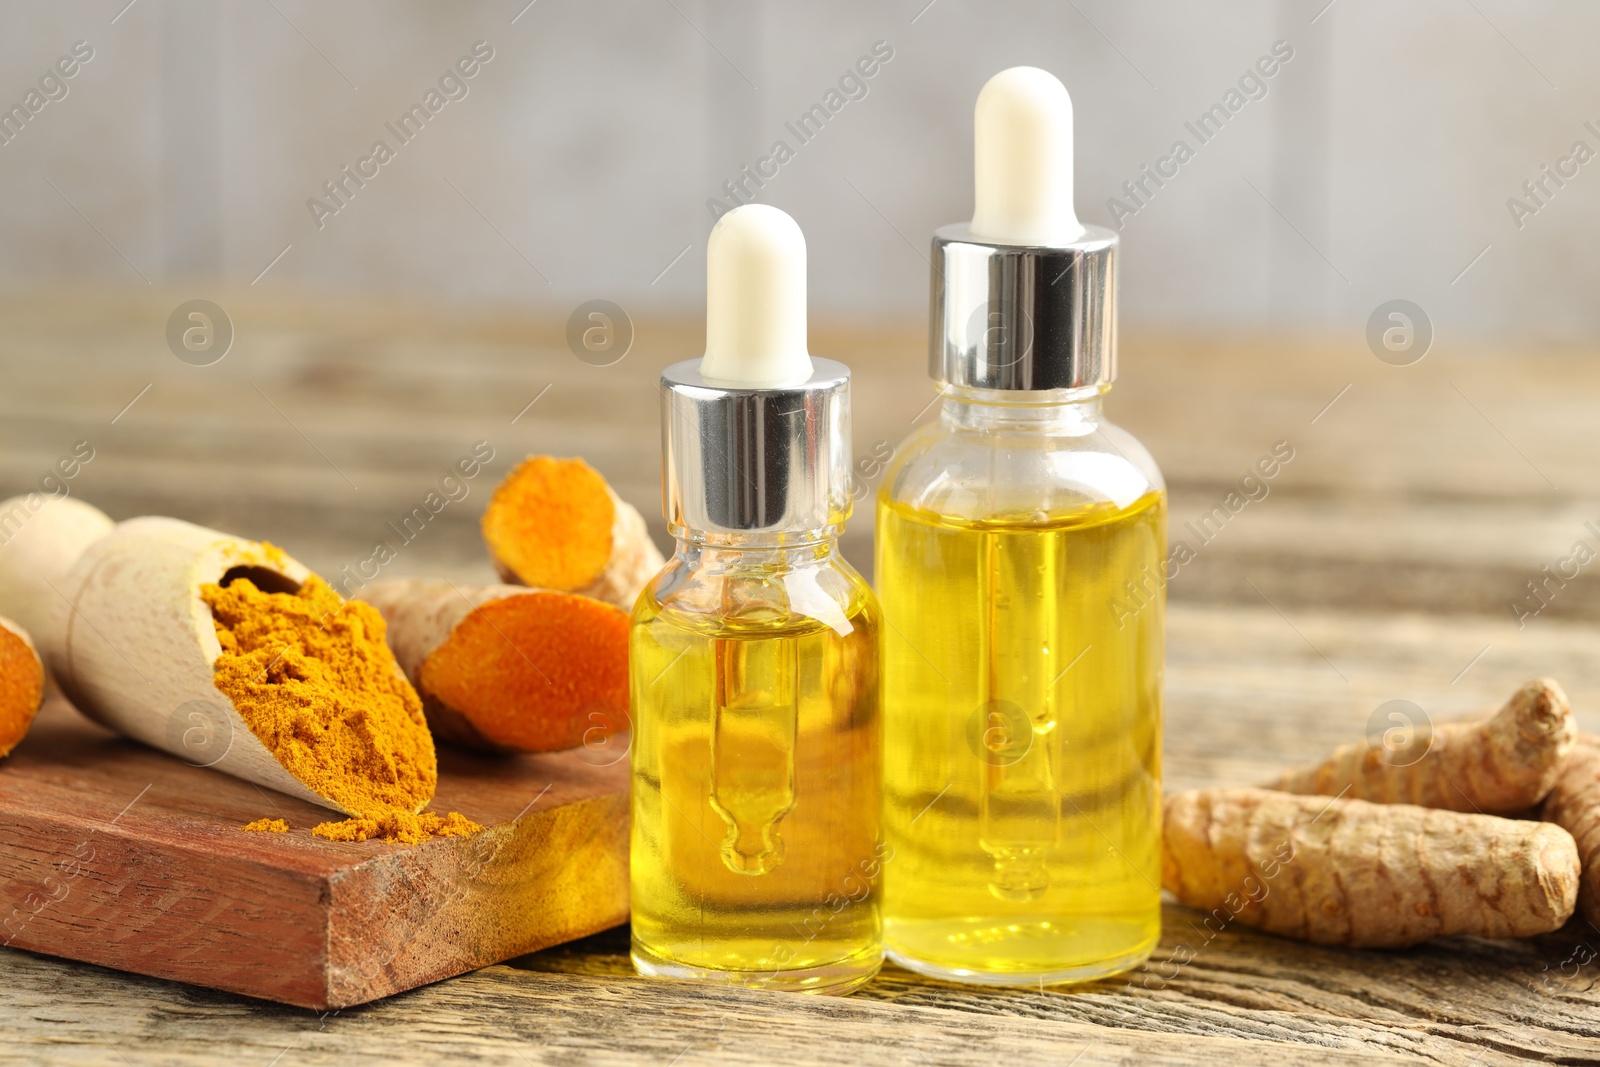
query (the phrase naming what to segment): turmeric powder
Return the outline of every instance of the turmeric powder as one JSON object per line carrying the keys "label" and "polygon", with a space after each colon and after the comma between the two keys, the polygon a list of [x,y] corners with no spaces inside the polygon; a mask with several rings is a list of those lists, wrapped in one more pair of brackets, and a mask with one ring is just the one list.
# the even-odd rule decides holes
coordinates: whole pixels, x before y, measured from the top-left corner
{"label": "turmeric powder", "polygon": [[321,579],[313,575],[294,593],[269,593],[241,575],[226,585],[203,584],[200,597],[210,606],[222,651],[214,666],[214,685],[231,700],[244,722],[289,773],[355,818],[316,826],[312,833],[340,841],[377,837],[411,843],[439,833],[458,834],[482,828],[459,816],[418,815],[432,797],[437,783],[436,753],[418,699],[385,643],[385,624],[376,610],[362,603],[346,603]]}
{"label": "turmeric powder", "polygon": [[43,688],[43,667],[39,656],[26,632],[0,617],[0,758],[5,757],[25,736],[41,704]]}
{"label": "turmeric powder", "polygon": [[482,518],[482,534],[495,567],[504,582],[563,592],[579,593],[631,611],[641,589],[665,565],[638,511],[615,494],[602,476],[581,459],[531,455],[507,475],[492,495]]}
{"label": "turmeric powder", "polygon": [[241,829],[248,832],[285,833],[290,829],[285,819],[261,818],[244,825]]}
{"label": "turmeric powder", "polygon": [[405,844],[415,844],[437,837],[463,836],[482,830],[481,826],[454,812],[444,816],[429,812],[417,813],[391,811],[375,817],[359,817],[337,822],[322,823],[313,828],[313,834],[333,841],[362,841],[375,838]]}

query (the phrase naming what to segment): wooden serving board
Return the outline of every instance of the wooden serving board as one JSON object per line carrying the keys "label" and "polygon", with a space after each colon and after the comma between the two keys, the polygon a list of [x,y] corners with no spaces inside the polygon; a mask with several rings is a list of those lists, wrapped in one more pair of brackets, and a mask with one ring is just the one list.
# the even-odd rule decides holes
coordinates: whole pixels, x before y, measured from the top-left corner
{"label": "wooden serving board", "polygon": [[[415,845],[331,842],[311,835],[313,825],[340,815],[124,740],[87,720],[61,698],[52,697],[24,742],[0,768],[0,944],[321,1010],[355,1005],[610,928],[627,920],[628,778],[623,743],[601,754],[585,751],[488,759],[441,748],[439,785],[431,811],[459,811],[487,828],[478,834]],[[242,832],[242,824],[261,817],[282,817],[292,826],[288,834]]]}

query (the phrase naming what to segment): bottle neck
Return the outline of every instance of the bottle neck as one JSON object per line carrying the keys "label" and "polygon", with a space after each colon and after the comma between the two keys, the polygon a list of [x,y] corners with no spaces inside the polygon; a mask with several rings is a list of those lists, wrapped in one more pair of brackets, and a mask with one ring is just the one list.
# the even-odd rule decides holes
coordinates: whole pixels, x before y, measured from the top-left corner
{"label": "bottle neck", "polygon": [[1103,424],[1102,400],[1110,385],[1060,390],[1037,391],[977,389],[943,383],[940,419],[948,429],[974,431],[1028,432],[1067,436],[1087,435],[1098,431]]}
{"label": "bottle neck", "polygon": [[703,565],[721,567],[773,566],[792,567],[826,560],[836,555],[842,524],[812,531],[772,533],[737,533],[700,531],[669,523],[669,531],[677,541],[677,556],[693,559]]}

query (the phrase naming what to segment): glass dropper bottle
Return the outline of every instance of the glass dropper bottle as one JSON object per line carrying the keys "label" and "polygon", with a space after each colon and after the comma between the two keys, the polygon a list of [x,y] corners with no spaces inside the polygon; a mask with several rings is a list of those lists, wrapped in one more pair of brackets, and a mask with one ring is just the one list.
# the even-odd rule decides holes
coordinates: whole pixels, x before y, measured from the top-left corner
{"label": "glass dropper bottle", "polygon": [[1072,106],[1064,85],[1047,71],[1022,66],[995,75],[979,94],[975,116],[975,210],[971,223],[943,227],[934,236],[930,363],[943,395],[937,418],[899,446],[878,496],[875,579],[884,610],[885,834],[895,859],[885,872],[885,939],[888,958],[924,974],[965,982],[1027,985],[1088,980],[1131,968],[1146,959],[1159,937],[1160,764],[1166,494],[1157,466],[1137,440],[1105,419],[1100,405],[1116,374],[1116,233],[1078,223],[1072,204]]}
{"label": "glass dropper bottle", "polygon": [[877,887],[884,858],[879,830],[878,608],[871,590],[839,553],[837,540],[850,513],[849,370],[806,352],[805,239],[790,216],[768,205],[744,205],[722,216],[708,243],[707,346],[704,358],[667,367],[661,378],[665,513],[677,545],[673,557],[640,596],[631,624],[632,790],[632,957],[641,974],[807,992],[845,993],[871,978],[882,961]]}

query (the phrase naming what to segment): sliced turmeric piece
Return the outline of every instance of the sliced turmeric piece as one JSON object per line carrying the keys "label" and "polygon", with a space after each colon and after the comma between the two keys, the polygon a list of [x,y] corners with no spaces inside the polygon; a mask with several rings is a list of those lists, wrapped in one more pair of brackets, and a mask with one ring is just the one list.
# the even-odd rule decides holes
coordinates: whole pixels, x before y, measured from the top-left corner
{"label": "sliced turmeric piece", "polygon": [[21,627],[0,617],[0,759],[9,754],[28,732],[42,701],[44,673],[40,658],[28,634]]}
{"label": "sliced turmeric piece", "polygon": [[391,648],[422,697],[429,723],[436,735],[469,747],[540,752],[571,748],[627,729],[628,614],[618,607],[582,595],[501,585],[461,588],[446,580],[399,579],[372,583],[359,593],[384,616]]}
{"label": "sliced turmeric piece", "polygon": [[497,572],[508,583],[589,596],[630,611],[641,589],[664,565],[650,537],[640,512],[617,496],[599,473],[581,459],[530,456],[508,474],[492,495],[482,519],[482,533]]}
{"label": "sliced turmeric piece", "polygon": [[1577,843],[1583,867],[1577,907],[1588,922],[1600,928],[1600,737],[1581,733],[1573,750],[1564,762],[1554,787],[1540,809],[1539,818],[1559,825],[1572,834]]}
{"label": "sliced turmeric piece", "polygon": [[1197,790],[1170,795],[1165,802],[1161,883],[1184,904],[1208,911],[1221,926],[1234,922],[1313,943],[1354,947],[1401,947],[1444,936],[1520,937],[1558,930],[1572,914],[1578,892],[1579,856],[1573,837],[1558,825],[1394,804],[1305,796],[1249,788]]}
{"label": "sliced turmeric piece", "polygon": [[1403,745],[1387,748],[1381,741],[1369,739],[1338,748],[1322,762],[1284,774],[1270,788],[1292,793],[1343,797],[1382,803],[1405,803],[1454,811],[1506,815],[1519,814],[1537,805],[1553,787],[1564,760],[1575,742],[1576,725],[1564,692],[1552,679],[1537,679],[1522,686],[1492,718],[1479,722],[1452,723],[1413,733]]}

